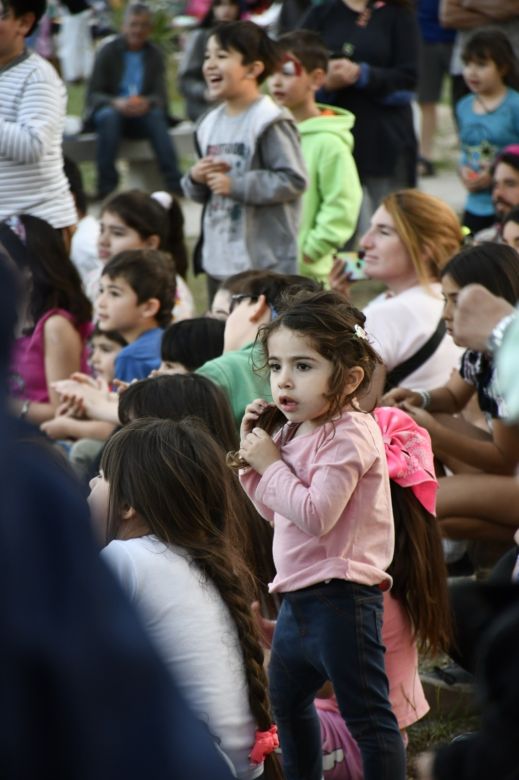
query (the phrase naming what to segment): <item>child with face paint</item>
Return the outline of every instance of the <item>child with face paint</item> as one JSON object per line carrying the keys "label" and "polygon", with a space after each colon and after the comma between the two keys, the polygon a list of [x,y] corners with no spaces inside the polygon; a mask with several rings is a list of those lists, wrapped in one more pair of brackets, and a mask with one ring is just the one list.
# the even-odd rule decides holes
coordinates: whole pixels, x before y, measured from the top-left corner
{"label": "child with face paint", "polygon": [[353,155],[353,137],[351,132],[355,119],[349,111],[316,103],[315,93],[324,83],[329,57],[327,48],[318,33],[305,30],[298,30],[282,36],[278,42],[285,54],[282,66],[269,80],[270,91],[277,103],[290,109],[298,126],[303,155],[309,176],[309,184],[302,201],[302,215],[298,236],[299,258],[299,273],[326,284],[333,264],[333,256],[352,236],[355,230],[362,200],[362,191]]}

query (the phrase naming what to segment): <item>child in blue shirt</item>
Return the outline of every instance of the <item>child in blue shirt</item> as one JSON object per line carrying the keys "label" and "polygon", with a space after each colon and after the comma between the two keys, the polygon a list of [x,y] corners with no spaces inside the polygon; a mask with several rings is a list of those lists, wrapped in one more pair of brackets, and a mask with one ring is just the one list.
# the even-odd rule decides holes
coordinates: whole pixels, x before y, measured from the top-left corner
{"label": "child in blue shirt", "polygon": [[463,223],[474,233],[491,226],[495,220],[491,191],[491,168],[499,152],[505,147],[519,140],[519,63],[506,34],[494,29],[484,29],[475,33],[468,41],[463,52],[464,69],[463,76],[471,92],[457,103],[456,108],[461,147],[461,163],[460,174],[463,182],[469,193],[466,201]]}
{"label": "child in blue shirt", "polygon": [[96,301],[96,315],[100,331],[117,330],[129,344],[119,352],[115,361],[115,378],[126,382],[147,377],[152,370],[159,367],[161,360],[161,342],[163,330],[171,321],[175,292],[175,267],[169,256],[155,250],[128,250],[115,255],[104,268]]}

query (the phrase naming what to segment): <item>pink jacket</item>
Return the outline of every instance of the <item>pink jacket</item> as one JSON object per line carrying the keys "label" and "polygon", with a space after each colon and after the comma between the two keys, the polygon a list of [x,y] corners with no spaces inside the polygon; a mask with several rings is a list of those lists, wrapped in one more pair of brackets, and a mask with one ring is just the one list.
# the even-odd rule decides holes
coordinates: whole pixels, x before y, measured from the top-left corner
{"label": "pink jacket", "polygon": [[[394,530],[387,464],[381,432],[375,420],[368,414],[347,411],[338,421],[321,426],[311,433],[294,438],[281,446],[282,460],[275,461],[261,476],[251,468],[240,473],[240,481],[260,514],[274,525],[273,555],[277,573],[269,588],[271,592],[297,590],[331,578],[338,578],[370,585],[391,586],[391,578],[385,571],[392,559],[394,546]],[[275,437],[278,447],[286,430],[286,426]]]}

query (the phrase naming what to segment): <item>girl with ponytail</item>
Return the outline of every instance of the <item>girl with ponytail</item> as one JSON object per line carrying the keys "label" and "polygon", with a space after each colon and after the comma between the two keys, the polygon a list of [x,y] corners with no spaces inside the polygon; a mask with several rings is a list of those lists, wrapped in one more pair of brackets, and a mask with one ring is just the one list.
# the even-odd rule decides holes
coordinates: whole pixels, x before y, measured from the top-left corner
{"label": "girl with ponytail", "polygon": [[146,418],[133,421],[109,440],[103,454],[100,474],[91,483],[90,503],[93,517],[107,547],[101,552],[138,608],[153,640],[191,707],[204,723],[240,780],[274,780],[282,777],[273,751],[278,745],[276,726],[272,723],[261,647],[250,606],[255,585],[227,530],[232,519],[231,480],[222,451],[201,425],[192,419],[180,422]]}

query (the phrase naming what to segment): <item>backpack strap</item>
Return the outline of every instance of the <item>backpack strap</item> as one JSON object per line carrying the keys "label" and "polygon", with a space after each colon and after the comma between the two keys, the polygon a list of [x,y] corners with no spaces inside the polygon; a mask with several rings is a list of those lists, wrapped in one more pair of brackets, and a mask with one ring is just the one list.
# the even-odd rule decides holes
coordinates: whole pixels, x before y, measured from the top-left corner
{"label": "backpack strap", "polygon": [[435,352],[441,343],[446,332],[445,321],[441,318],[434,332],[421,348],[410,357],[392,369],[386,376],[385,391],[386,392],[401,384],[404,379],[423,365]]}

